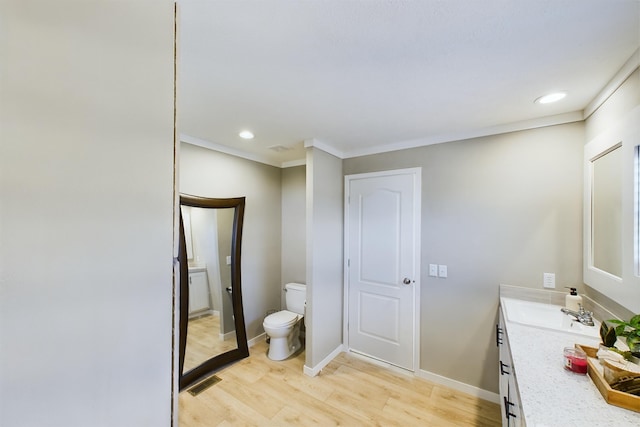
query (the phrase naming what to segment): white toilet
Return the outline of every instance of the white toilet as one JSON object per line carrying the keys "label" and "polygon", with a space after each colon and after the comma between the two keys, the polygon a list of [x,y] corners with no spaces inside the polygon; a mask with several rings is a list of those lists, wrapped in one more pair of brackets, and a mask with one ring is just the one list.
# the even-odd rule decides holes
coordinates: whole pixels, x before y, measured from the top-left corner
{"label": "white toilet", "polygon": [[300,326],[303,320],[306,300],[306,285],[295,283],[290,283],[285,285],[285,291],[286,309],[269,315],[265,319],[263,323],[264,330],[270,338],[270,344],[268,354],[269,358],[277,361],[286,359],[298,350],[301,346],[299,335],[300,331]]}

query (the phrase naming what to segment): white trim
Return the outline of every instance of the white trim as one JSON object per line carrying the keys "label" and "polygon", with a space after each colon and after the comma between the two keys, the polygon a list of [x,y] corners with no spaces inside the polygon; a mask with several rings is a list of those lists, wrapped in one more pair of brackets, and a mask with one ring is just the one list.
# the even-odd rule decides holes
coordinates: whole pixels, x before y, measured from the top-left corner
{"label": "white trim", "polygon": [[415,373],[368,356],[352,351],[348,351],[349,355],[377,366],[385,368],[397,373],[416,378],[447,387],[484,400],[495,403],[499,403],[499,394],[495,393],[455,380],[424,370],[418,369]]}
{"label": "white trim", "polygon": [[589,117],[617,90],[636,69],[640,67],[640,48],[638,48],[606,85],[602,89],[591,102],[587,105],[583,111],[583,119],[587,119]]}
{"label": "white trim", "polygon": [[286,168],[299,166],[306,165],[306,155],[305,158],[301,159],[284,162],[281,164],[281,168]]}
{"label": "white trim", "polygon": [[236,334],[235,330],[230,332],[224,333],[219,333],[219,339],[223,340],[221,341],[226,341],[231,339],[232,337],[235,341]]}
{"label": "white trim", "polygon": [[393,371],[393,372],[405,375],[409,377],[416,377],[415,372],[406,369],[378,359],[369,355],[352,350],[346,350],[350,356],[364,361],[371,364]]}
{"label": "white trim", "polygon": [[310,139],[304,141],[304,148],[314,147],[326,152],[338,158],[342,159],[346,158],[343,152],[339,150],[327,143],[314,138]]}
{"label": "white trim", "polygon": [[[314,147],[322,150],[340,159],[350,158],[395,151],[443,143],[502,134],[581,121],[585,118],[582,110],[573,112],[522,121],[485,128],[453,133],[446,133],[429,137],[414,139],[358,149],[343,151],[333,147],[330,143],[313,138],[304,141],[304,148]],[[180,141],[189,144],[277,167],[284,168],[298,166],[306,164],[306,158],[282,162],[270,160],[262,156],[231,147],[181,133]]]}
{"label": "white trim", "polygon": [[[303,371],[305,375],[313,377],[318,375],[322,370],[325,367],[342,352],[348,352],[348,354],[369,363],[389,369],[395,372],[403,374],[432,382],[494,403],[499,403],[499,395],[489,391],[421,369],[418,369],[414,372],[400,368],[385,362],[354,352],[348,351],[345,345],[340,345],[316,366],[312,368],[304,364]],[[248,341],[249,347],[252,347],[260,341],[266,339],[266,334],[263,333]]]}
{"label": "white trim", "polygon": [[205,140],[182,133],[180,135],[180,141],[188,144],[220,152],[253,161],[277,167],[282,167],[282,163],[277,161],[273,161],[265,158],[265,157],[238,149],[216,143]]}
{"label": "white trim", "polygon": [[249,349],[250,348],[252,347],[261,341],[267,340],[266,339],[266,333],[263,332],[263,333],[247,341]]}
{"label": "white trim", "polygon": [[497,135],[507,133],[533,129],[575,122],[582,121],[584,116],[581,110],[567,113],[500,125],[485,128],[453,133],[448,133],[410,140],[359,149],[349,150],[344,153],[344,158],[349,158],[395,151],[449,142],[459,141],[474,138]]}
{"label": "white trim", "polygon": [[422,189],[421,185],[422,181],[422,168],[418,167],[413,170],[414,186],[414,243],[413,247],[416,252],[415,253],[414,291],[414,336],[414,371],[418,371],[420,364],[421,310],[421,290],[422,286],[421,277],[421,227],[422,217],[421,213],[422,199]]}
{"label": "white trim", "polygon": [[303,371],[307,376],[314,377],[318,375],[324,367],[325,367],[336,357],[341,353],[345,351],[344,346],[340,345],[335,349],[317,365],[314,367],[309,367],[305,364],[303,368]]}
{"label": "white trim", "polygon": [[636,145],[633,149],[634,162],[633,171],[633,195],[632,199],[633,203],[633,234],[634,238],[633,255],[633,264],[634,262],[633,275],[636,277],[640,277],[640,145]]}
{"label": "white trim", "polygon": [[[316,147],[338,158],[343,159],[395,151],[443,143],[496,135],[582,121],[591,116],[624,82],[634,71],[640,67],[640,47],[631,56],[619,70],[588,105],[582,110],[505,124],[459,132],[447,133],[433,136],[350,150],[341,150],[335,147],[328,142],[313,138],[304,141],[304,148]],[[282,162],[270,160],[262,156],[235,148],[219,144],[184,134],[180,134],[180,141],[212,150],[281,168],[293,167],[306,164],[306,158]]]}
{"label": "white trim", "polygon": [[416,372],[419,368],[420,357],[421,289],[421,201],[422,192],[421,187],[422,180],[421,175],[422,167],[399,169],[358,174],[344,175],[344,204],[343,237],[343,296],[344,300],[343,311],[343,343],[345,350],[350,350],[348,325],[349,313],[349,268],[348,264],[349,256],[349,244],[348,240],[349,232],[349,210],[350,184],[351,180],[398,175],[412,175],[414,182],[414,238],[418,240],[414,242],[415,255],[414,290],[414,352],[413,369],[409,372]]}
{"label": "white trim", "polygon": [[499,394],[495,393],[455,380],[443,376],[424,370],[419,370],[416,374],[417,377],[424,379],[437,384],[442,385],[469,395],[474,396],[493,403],[500,403],[500,399]]}

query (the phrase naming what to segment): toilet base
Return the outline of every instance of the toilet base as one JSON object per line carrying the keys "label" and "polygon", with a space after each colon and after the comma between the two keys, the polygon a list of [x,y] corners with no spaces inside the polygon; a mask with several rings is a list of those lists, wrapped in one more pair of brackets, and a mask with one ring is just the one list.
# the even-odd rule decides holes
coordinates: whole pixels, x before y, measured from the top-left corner
{"label": "toilet base", "polygon": [[267,355],[269,359],[276,361],[285,360],[299,350],[302,346],[299,336],[299,324],[296,324],[292,333],[284,337],[270,337],[269,350]]}

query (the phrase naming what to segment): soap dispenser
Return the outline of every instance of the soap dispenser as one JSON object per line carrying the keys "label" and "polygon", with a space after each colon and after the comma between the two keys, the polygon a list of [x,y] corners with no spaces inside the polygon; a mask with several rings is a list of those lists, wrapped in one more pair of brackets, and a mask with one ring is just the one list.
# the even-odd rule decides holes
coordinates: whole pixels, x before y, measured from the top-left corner
{"label": "soap dispenser", "polygon": [[573,287],[570,288],[570,294],[567,294],[565,298],[565,307],[570,310],[577,312],[579,312],[582,301],[582,297],[577,293],[577,289]]}

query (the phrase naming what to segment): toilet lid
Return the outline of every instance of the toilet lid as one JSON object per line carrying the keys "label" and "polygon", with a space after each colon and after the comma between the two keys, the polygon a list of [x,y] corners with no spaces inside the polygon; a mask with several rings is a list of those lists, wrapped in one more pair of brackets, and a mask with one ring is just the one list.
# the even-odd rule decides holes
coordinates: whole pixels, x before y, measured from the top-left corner
{"label": "toilet lid", "polygon": [[298,320],[298,314],[285,310],[284,310],[271,314],[265,318],[264,323],[265,325],[273,327],[285,327],[290,325],[294,323]]}

